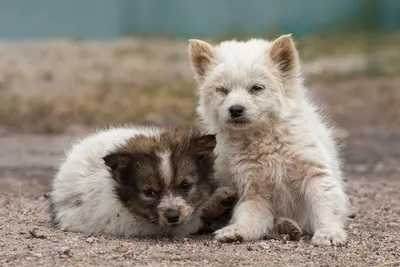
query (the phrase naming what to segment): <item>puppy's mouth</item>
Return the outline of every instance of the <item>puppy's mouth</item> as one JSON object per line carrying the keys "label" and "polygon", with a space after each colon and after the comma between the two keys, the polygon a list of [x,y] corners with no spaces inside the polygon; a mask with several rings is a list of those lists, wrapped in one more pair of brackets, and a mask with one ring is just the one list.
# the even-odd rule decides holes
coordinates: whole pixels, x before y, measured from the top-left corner
{"label": "puppy's mouth", "polygon": [[237,118],[232,118],[228,119],[228,122],[230,125],[242,127],[242,126],[246,126],[246,125],[250,124],[251,121],[248,118],[244,117],[239,117]]}
{"label": "puppy's mouth", "polygon": [[170,224],[168,225],[172,228],[178,228],[181,224],[182,223],[177,223],[175,224]]}
{"label": "puppy's mouth", "polygon": [[181,226],[186,224],[188,220],[190,220],[189,218],[181,216],[178,221],[172,222],[168,222],[168,220],[164,218],[161,218],[158,223],[159,225],[160,226],[164,228],[177,228]]}
{"label": "puppy's mouth", "polygon": [[246,124],[250,122],[250,120],[248,118],[244,117],[241,117],[237,118],[231,118],[227,121],[230,123],[235,124]]}
{"label": "puppy's mouth", "polygon": [[174,229],[179,227],[185,224],[185,222],[184,221],[180,221],[176,223],[174,223],[160,222],[159,225],[160,226],[166,229],[170,228],[174,228]]}

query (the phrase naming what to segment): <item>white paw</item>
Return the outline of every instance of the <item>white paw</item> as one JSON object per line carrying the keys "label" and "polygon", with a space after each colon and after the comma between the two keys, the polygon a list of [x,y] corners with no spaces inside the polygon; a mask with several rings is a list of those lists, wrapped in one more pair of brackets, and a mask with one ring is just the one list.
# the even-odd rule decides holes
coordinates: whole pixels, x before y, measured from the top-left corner
{"label": "white paw", "polygon": [[233,242],[237,241],[241,242],[244,241],[244,235],[243,230],[238,227],[235,225],[229,225],[215,232],[215,239],[221,242]]}
{"label": "white paw", "polygon": [[257,239],[251,231],[251,229],[247,229],[239,226],[237,225],[229,225],[215,232],[215,239],[221,242],[227,243],[228,242],[234,242],[239,241],[239,242],[252,240]]}
{"label": "white paw", "polygon": [[339,228],[321,228],[323,229],[318,229],[314,234],[311,240],[311,244],[315,246],[328,246],[332,245],[337,246],[342,246],[346,245],[347,241],[347,235],[345,231],[343,229]]}

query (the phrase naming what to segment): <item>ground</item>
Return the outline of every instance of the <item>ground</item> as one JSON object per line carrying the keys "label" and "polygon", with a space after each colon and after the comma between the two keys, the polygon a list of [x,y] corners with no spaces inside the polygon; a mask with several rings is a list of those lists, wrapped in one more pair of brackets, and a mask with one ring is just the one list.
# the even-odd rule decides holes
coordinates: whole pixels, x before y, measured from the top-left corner
{"label": "ground", "polygon": [[48,201],[44,193],[48,191],[57,161],[62,157],[63,150],[74,137],[70,136],[15,135],[0,137],[1,178],[0,183],[0,264],[7,266],[122,266],[138,265],[169,266],[230,266],[241,265],[264,266],[378,266],[383,263],[396,262],[399,267],[400,251],[400,188],[399,177],[400,169],[397,163],[400,158],[400,134],[363,133],[344,137],[347,166],[349,193],[352,204],[352,213],[349,219],[349,244],[342,248],[329,247],[315,248],[310,245],[308,236],[303,237],[301,241],[271,240],[238,244],[221,244],[214,242],[211,236],[179,238],[175,239],[143,240],[100,236],[90,236],[82,234],[65,232],[52,228],[49,222]]}
{"label": "ground", "polygon": [[338,124],[336,136],[340,138],[352,208],[348,226],[349,242],[346,247],[311,247],[308,235],[298,241],[287,241],[284,235],[278,240],[265,240],[247,243],[221,244],[214,242],[211,236],[198,236],[185,238],[146,240],[87,235],[60,231],[50,226],[47,193],[58,164],[71,141],[95,127],[112,122],[146,122],[182,124],[193,120],[195,102],[194,85],[185,55],[186,43],[166,41],[162,48],[135,40],[101,44],[63,41],[28,44],[0,44],[0,92],[2,97],[0,108],[0,232],[0,266],[223,266],[247,265],[252,266],[400,266],[400,130],[400,78],[396,75],[371,75],[360,71],[360,65],[356,63],[357,74],[350,77],[330,70],[329,75],[324,70],[332,66],[341,69],[358,60],[344,58],[331,60],[311,57],[305,63],[306,83],[319,102],[324,103],[330,116]]}

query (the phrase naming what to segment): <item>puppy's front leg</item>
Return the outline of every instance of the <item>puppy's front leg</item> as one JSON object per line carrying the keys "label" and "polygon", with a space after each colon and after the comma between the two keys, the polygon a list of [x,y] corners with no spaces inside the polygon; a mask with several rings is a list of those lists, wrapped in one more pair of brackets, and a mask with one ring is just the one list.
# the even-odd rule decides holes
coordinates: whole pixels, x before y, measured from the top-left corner
{"label": "puppy's front leg", "polygon": [[317,177],[311,179],[308,184],[305,192],[306,204],[309,208],[309,223],[313,236],[311,242],[312,244],[317,246],[322,245],[333,245],[340,246],[345,244],[347,240],[347,236],[344,229],[344,225],[348,207],[348,199],[346,195],[337,180],[329,176]]}
{"label": "puppy's front leg", "polygon": [[274,217],[271,202],[271,195],[265,185],[256,183],[247,187],[247,190],[244,190],[240,200],[234,210],[233,216],[231,221],[231,225],[225,227],[215,232],[215,237],[218,241],[223,242],[245,241],[258,240],[265,237],[269,232],[273,230],[274,222]]}

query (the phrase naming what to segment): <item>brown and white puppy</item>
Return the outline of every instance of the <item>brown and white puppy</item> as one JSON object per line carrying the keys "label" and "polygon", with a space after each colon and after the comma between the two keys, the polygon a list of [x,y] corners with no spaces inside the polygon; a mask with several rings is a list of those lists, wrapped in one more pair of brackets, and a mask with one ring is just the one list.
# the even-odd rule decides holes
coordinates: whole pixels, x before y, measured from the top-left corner
{"label": "brown and white puppy", "polygon": [[124,236],[156,236],[160,235],[183,236],[197,232],[204,225],[201,218],[204,214],[209,219],[224,212],[230,205],[223,205],[225,200],[231,200],[235,192],[219,188],[213,177],[213,169],[214,159],[213,150],[216,144],[215,135],[199,135],[193,131],[177,130],[165,130],[155,127],[131,127],[127,128],[117,128],[101,131],[75,144],[69,152],[54,180],[51,198],[54,222],[62,229],[87,233],[101,233]]}

